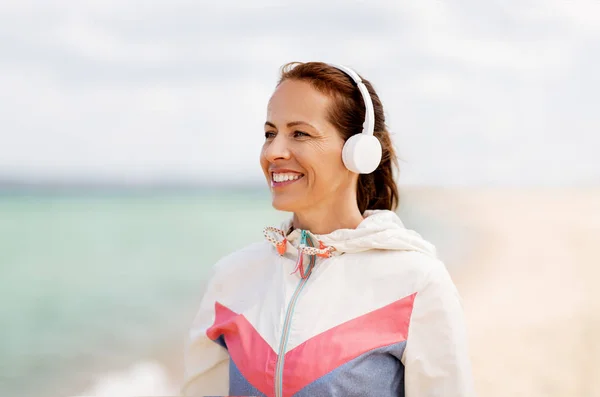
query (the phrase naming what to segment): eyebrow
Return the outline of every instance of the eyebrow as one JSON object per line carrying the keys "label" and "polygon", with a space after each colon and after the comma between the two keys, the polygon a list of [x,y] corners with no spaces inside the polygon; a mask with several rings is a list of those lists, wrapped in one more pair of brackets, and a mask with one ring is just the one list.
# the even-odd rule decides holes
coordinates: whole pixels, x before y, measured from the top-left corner
{"label": "eyebrow", "polygon": [[[293,121],[288,123],[287,122],[287,127],[290,128],[299,125],[306,125],[316,130],[316,128],[310,124],[306,122],[300,121]],[[266,125],[276,129],[277,127],[271,122],[268,121],[264,123]]]}

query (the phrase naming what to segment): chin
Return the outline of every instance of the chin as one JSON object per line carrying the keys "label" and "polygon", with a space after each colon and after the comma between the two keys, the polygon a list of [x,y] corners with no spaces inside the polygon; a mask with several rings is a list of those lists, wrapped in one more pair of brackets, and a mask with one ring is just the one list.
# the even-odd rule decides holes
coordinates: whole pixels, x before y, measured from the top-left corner
{"label": "chin", "polygon": [[294,213],[301,205],[298,199],[294,199],[293,197],[278,197],[274,195],[272,199],[272,204],[273,208],[279,211],[290,212]]}

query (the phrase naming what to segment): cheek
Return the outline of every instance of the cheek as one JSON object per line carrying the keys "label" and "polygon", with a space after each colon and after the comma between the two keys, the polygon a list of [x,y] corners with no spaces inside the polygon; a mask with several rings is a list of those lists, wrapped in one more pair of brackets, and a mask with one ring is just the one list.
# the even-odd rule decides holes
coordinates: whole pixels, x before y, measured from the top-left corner
{"label": "cheek", "polygon": [[265,156],[265,152],[264,147],[261,150],[259,157],[259,162],[264,173],[266,174],[269,166],[269,162],[267,160]]}
{"label": "cheek", "polygon": [[334,152],[332,153],[324,155],[317,158],[312,169],[314,174],[315,184],[320,186],[320,188],[328,189],[335,189],[346,180],[346,169],[342,162],[341,153]]}
{"label": "cheek", "polygon": [[308,173],[307,183],[310,185],[316,185],[320,189],[325,189],[330,190],[327,186],[337,186],[344,178],[346,168],[343,164],[342,157],[342,152],[343,142],[323,141],[325,142],[308,142],[298,150],[292,151],[292,155],[296,162]]}

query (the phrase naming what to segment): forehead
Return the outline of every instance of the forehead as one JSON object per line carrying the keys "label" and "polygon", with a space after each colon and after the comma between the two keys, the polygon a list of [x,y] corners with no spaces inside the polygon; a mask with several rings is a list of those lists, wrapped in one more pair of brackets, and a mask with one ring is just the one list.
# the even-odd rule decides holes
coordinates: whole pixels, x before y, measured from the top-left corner
{"label": "forehead", "polygon": [[268,120],[276,123],[281,122],[286,123],[286,122],[299,120],[316,123],[320,120],[324,124],[326,121],[327,112],[330,102],[330,98],[326,95],[313,88],[310,83],[304,81],[292,80],[286,80],[279,85],[275,90],[268,104],[267,111],[267,116]]}

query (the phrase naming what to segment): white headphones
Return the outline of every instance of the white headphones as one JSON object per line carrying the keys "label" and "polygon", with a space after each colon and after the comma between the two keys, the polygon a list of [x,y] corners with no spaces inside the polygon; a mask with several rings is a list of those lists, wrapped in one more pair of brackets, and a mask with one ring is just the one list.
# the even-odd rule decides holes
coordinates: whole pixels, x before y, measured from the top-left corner
{"label": "white headphones", "polygon": [[360,174],[369,174],[376,170],[381,161],[382,155],[382,149],[380,141],[373,135],[375,119],[373,104],[367,88],[358,74],[350,68],[345,66],[333,64],[328,64],[344,72],[353,79],[361,93],[366,108],[365,119],[362,132],[352,136],[345,142],[342,153],[342,157],[345,167],[353,172]]}

